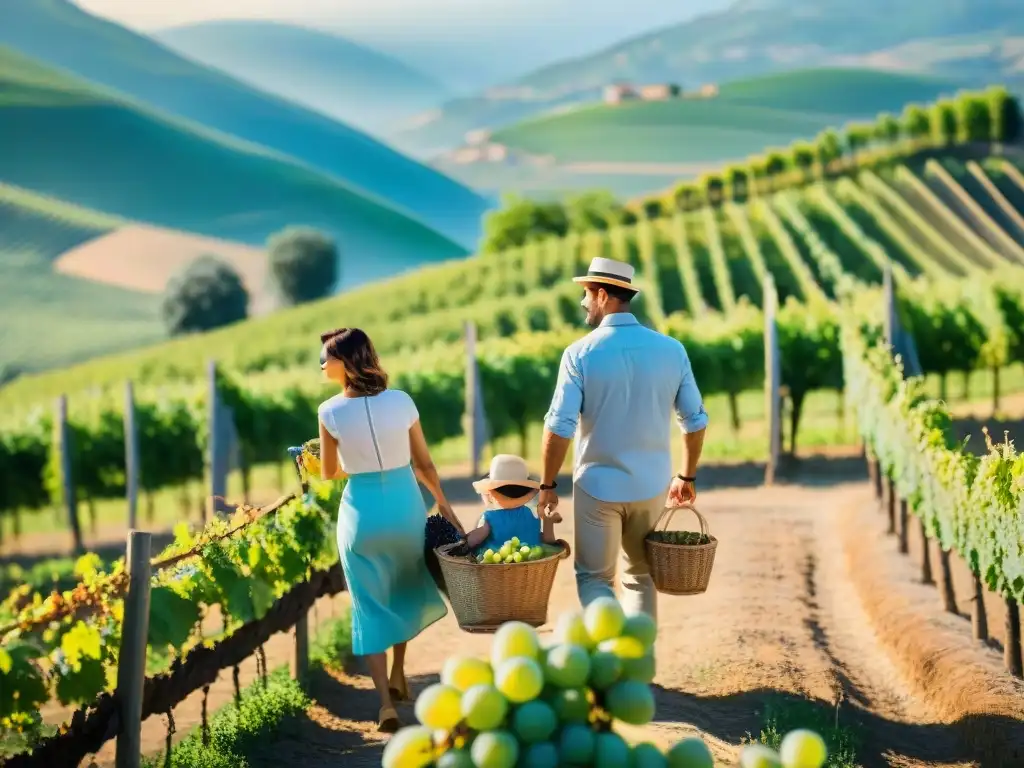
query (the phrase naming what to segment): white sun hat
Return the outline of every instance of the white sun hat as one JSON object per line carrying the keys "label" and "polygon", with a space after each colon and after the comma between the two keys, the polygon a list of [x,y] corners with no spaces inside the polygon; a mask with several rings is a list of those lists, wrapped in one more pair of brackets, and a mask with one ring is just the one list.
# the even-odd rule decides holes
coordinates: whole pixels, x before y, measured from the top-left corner
{"label": "white sun hat", "polygon": [[524,459],[517,456],[505,454],[498,454],[492,459],[488,476],[473,483],[474,489],[478,492],[488,491],[506,485],[514,485],[539,489],[540,482],[529,477],[528,467]]}
{"label": "white sun hat", "polygon": [[628,263],[602,257],[594,257],[591,262],[586,275],[572,278],[577,283],[586,283],[607,284],[631,290],[639,294],[639,289],[632,283],[636,269]]}

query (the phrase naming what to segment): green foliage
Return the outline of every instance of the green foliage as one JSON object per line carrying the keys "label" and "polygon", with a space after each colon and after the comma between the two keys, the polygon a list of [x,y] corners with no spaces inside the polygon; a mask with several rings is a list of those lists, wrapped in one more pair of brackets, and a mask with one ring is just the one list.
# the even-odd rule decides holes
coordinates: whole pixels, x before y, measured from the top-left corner
{"label": "green foliage", "polygon": [[1005,87],[996,86],[989,89],[986,93],[990,116],[991,136],[993,141],[1008,143],[1019,141],[1024,134],[1024,117],[1018,97],[1009,93]]}
{"label": "green foliage", "polygon": [[279,294],[286,304],[292,305],[299,304],[330,295],[340,279],[340,269],[338,249],[333,240],[325,234],[313,229],[292,227],[275,234],[269,239],[267,247],[270,272]]}
{"label": "green foliage", "polygon": [[[243,692],[240,706],[227,705],[215,714],[210,723],[210,739],[208,744],[204,744],[201,730],[194,731],[171,749],[170,765],[174,768],[246,768],[258,764],[261,750],[277,739],[293,720],[302,716],[311,703],[297,682],[288,678],[288,668],[284,667],[274,671],[269,677],[266,687],[262,682],[255,683]],[[147,768],[161,768],[164,764],[162,759],[144,762]]]}
{"label": "green foliage", "polygon": [[568,198],[565,205],[570,230],[577,232],[602,231],[607,230],[614,226],[624,223],[625,215],[625,210],[621,203],[609,192],[604,190],[596,190],[581,193]]}
{"label": "green foliage", "polygon": [[958,98],[956,102],[957,130],[957,142],[964,143],[990,141],[993,135],[992,120],[988,100],[984,94],[979,95],[965,94]]}
{"label": "green foliage", "polygon": [[877,119],[874,132],[875,138],[884,143],[894,144],[899,138],[901,131],[901,126],[897,118],[888,113],[881,113]]}
{"label": "green foliage", "polygon": [[564,206],[556,202],[537,202],[514,195],[509,195],[504,198],[502,207],[498,210],[489,212],[484,218],[484,239],[482,249],[484,253],[493,253],[512,249],[546,236],[562,237],[569,231],[569,220]]}
{"label": "green foliage", "polygon": [[325,622],[318,630],[310,649],[310,661],[314,664],[330,669],[340,668],[352,655],[352,637],[351,616],[347,609],[342,616]]}
{"label": "green foliage", "polygon": [[931,107],[930,114],[931,131],[932,141],[938,146],[948,146],[956,139],[958,128],[957,114],[955,103],[949,100],[940,100]]}
{"label": "green foliage", "polygon": [[811,143],[801,141],[793,144],[791,149],[793,166],[807,176],[814,164],[816,156],[815,148]]}
{"label": "green foliage", "polygon": [[833,163],[841,158],[843,153],[840,135],[834,130],[830,129],[823,132],[817,137],[815,145],[817,155],[817,159],[823,169],[827,168]]}
{"label": "green foliage", "polygon": [[910,104],[904,110],[902,116],[902,132],[908,137],[912,139],[921,139],[929,136],[931,132],[931,124],[928,110],[921,106],[916,104]]}
{"label": "green foliage", "polygon": [[[228,630],[263,617],[277,599],[306,578],[312,568],[327,568],[336,561],[332,519],[323,508],[337,508],[337,484],[319,486],[311,500],[296,501],[252,523],[244,509],[228,519],[218,518],[193,535],[183,523],[176,529],[174,542],[155,558],[159,561],[198,551],[172,567],[154,573],[151,589],[148,647],[154,658],[168,652],[181,656],[202,639],[194,632],[202,615],[217,605]],[[95,559],[82,559],[77,565],[83,581],[75,589],[45,597],[28,589],[15,592],[6,602],[16,601],[25,608],[0,607],[0,615],[13,615],[16,628],[0,638],[0,729],[14,729],[51,697],[65,704],[87,705],[111,685],[116,675],[124,608],[122,595],[115,586],[125,570],[123,558],[108,571],[101,570]],[[59,612],[66,605],[86,605],[92,609],[82,618]]]}
{"label": "green foliage", "polygon": [[245,319],[248,311],[249,297],[240,277],[229,265],[213,256],[203,256],[191,263],[169,281],[163,298],[162,313],[169,334],[175,335],[212,330]]}

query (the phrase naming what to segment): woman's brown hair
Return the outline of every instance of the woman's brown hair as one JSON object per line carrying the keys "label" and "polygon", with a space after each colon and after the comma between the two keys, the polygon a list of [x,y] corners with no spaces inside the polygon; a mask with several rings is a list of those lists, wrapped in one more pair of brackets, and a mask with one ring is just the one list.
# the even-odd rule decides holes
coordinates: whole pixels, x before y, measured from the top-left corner
{"label": "woman's brown hair", "polygon": [[346,388],[359,396],[374,396],[387,389],[388,375],[383,369],[371,340],[365,332],[357,328],[342,328],[323,333],[320,337],[326,354],[342,363],[346,374]]}

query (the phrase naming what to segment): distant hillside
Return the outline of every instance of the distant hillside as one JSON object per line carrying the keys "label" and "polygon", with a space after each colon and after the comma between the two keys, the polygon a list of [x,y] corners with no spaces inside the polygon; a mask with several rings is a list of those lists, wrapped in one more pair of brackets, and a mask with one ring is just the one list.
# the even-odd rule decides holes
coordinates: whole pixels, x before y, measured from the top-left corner
{"label": "distant hillside", "polygon": [[181,57],[156,42],[88,14],[66,0],[8,0],[0,6],[0,43],[122,92],[156,108],[282,153],[393,203],[468,248],[474,246],[487,202],[468,188],[400,154],[363,133],[334,120],[245,85],[228,76]]}
{"label": "distant hillside", "polygon": [[929,3],[905,0],[741,0],[726,9],[630,38],[595,53],[568,58],[504,85],[505,97],[494,98],[482,93],[446,104],[439,111],[396,131],[390,138],[401,146],[423,150],[456,146],[466,131],[483,128],[497,129],[537,115],[560,105],[599,98],[601,88],[613,82],[674,82],[691,89],[705,83],[720,83],[788,70],[832,66],[865,66],[884,70],[926,73],[976,86],[1003,81],[1024,91],[1024,17],[1019,0],[951,0]]}
{"label": "distant hillside", "polygon": [[743,157],[769,146],[786,145],[795,139],[813,136],[824,128],[860,118],[871,118],[883,111],[899,112],[907,102],[930,102],[943,93],[952,93],[957,86],[946,80],[857,69],[824,69],[800,71],[741,81],[722,86],[717,98],[677,98],[665,101],[633,101],[615,105],[590,106],[527,121],[494,133],[492,141],[533,155],[552,155],[560,164],[595,162],[646,163],[708,163]]}
{"label": "distant hillside", "polygon": [[182,55],[226,72],[243,81],[371,132],[393,124],[418,112],[438,106],[451,95],[441,83],[392,57],[337,36],[306,28],[273,22],[232,20],[195,24],[159,31],[154,37]]}
{"label": "distant hillside", "polygon": [[336,237],[344,256],[343,283],[351,285],[379,278],[416,265],[463,254],[465,249],[416,221],[328,177],[283,159],[164,118],[0,47],[0,146],[18,148],[18,152],[0,152],[0,181],[128,219],[253,244],[263,244],[267,235],[291,223],[320,227]]}

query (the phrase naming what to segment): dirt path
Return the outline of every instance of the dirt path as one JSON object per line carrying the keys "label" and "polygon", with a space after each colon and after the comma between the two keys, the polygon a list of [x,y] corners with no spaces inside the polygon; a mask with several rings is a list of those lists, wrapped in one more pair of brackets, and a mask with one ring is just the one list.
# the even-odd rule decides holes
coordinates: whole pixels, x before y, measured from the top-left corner
{"label": "dirt path", "polygon": [[[660,597],[656,722],[629,735],[667,745],[692,732],[702,733],[719,757],[730,764],[744,738],[761,730],[766,708],[804,707],[811,716],[838,718],[858,735],[860,762],[865,767],[977,766],[966,758],[953,733],[922,700],[914,697],[874,635],[849,576],[837,519],[845,504],[869,497],[863,483],[830,487],[727,490],[706,492],[700,501],[720,542],[712,584],[706,594],[693,597]],[[318,703],[294,733],[284,734],[258,765],[301,764],[310,767],[379,765],[383,739],[375,732],[376,700],[367,677],[339,675],[319,678],[314,693]],[[486,655],[490,637],[462,633],[451,614],[412,644],[408,670],[414,694],[436,680],[441,663],[454,650]],[[578,605],[571,565],[562,565],[552,595],[550,617]],[[572,541],[571,503],[566,499],[561,510],[566,521],[559,534]],[[458,510],[467,523],[478,510],[471,507]],[[409,705],[400,710],[407,723],[414,719]]]}

